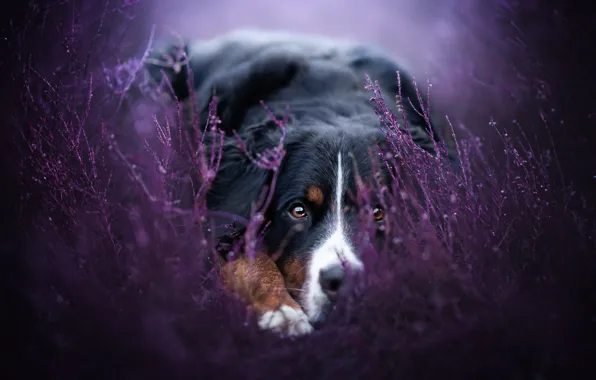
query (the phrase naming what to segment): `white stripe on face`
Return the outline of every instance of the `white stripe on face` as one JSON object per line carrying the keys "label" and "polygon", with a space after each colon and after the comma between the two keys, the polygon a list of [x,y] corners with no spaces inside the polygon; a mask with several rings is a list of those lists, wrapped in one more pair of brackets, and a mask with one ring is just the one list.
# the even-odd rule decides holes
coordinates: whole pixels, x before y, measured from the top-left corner
{"label": "white stripe on face", "polygon": [[331,226],[321,244],[316,247],[312,255],[308,268],[306,281],[304,286],[305,292],[303,302],[303,307],[311,322],[317,321],[320,317],[329,301],[327,297],[323,292],[319,282],[319,275],[321,271],[337,265],[345,265],[347,270],[361,270],[363,266],[362,262],[358,259],[350,242],[344,222],[342,213],[343,207],[343,197],[345,190],[345,175],[342,163],[342,155],[338,152],[337,161],[335,191],[335,204]]}

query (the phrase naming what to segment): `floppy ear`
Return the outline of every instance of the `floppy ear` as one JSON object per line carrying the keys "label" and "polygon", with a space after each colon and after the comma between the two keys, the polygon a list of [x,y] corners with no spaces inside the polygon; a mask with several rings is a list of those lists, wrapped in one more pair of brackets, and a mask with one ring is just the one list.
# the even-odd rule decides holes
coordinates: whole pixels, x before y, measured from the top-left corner
{"label": "floppy ear", "polygon": [[249,126],[243,133],[236,136],[224,138],[223,153],[217,174],[207,195],[207,204],[209,209],[223,211],[237,214],[245,218],[249,217],[254,205],[261,201],[265,187],[270,185],[273,171],[269,169],[260,167],[252,160],[256,160],[258,155],[277,146],[281,137],[280,128],[270,119],[263,123]]}
{"label": "floppy ear", "polygon": [[[434,116],[432,109],[429,117],[431,126],[429,127],[424,117],[420,115],[422,109],[412,77],[390,57],[382,51],[366,46],[356,46],[350,53],[352,67],[364,74],[368,74],[373,81],[378,81],[381,90],[386,103],[394,113],[398,112],[395,101],[397,95],[401,93],[403,110],[408,121],[409,131],[415,143],[428,152],[436,154],[433,141],[439,143],[447,130],[442,119]],[[453,148],[448,145],[448,158],[454,170],[459,171],[459,162]],[[422,97],[424,100],[423,89],[419,88]],[[401,77],[398,84],[397,71]]]}
{"label": "floppy ear", "polygon": [[[181,101],[189,100],[191,96],[188,78],[189,66],[192,73],[195,95],[194,99],[198,104],[202,131],[208,121],[209,106],[213,97],[217,96],[217,115],[221,120],[219,127],[226,133],[222,157],[217,174],[207,195],[207,205],[210,210],[223,211],[248,218],[255,203],[259,201],[265,186],[270,183],[272,171],[258,167],[252,162],[250,157],[276,146],[279,141],[280,134],[279,127],[267,118],[249,121],[245,120],[248,110],[253,107],[261,107],[260,101],[267,102],[271,95],[287,87],[305,65],[304,60],[300,57],[280,49],[242,51],[243,46],[223,44],[214,49],[213,45],[205,46],[201,42],[190,45],[163,43],[153,50],[145,64],[148,72],[155,81],[162,81],[164,74],[172,85],[176,97]],[[210,151],[212,143],[210,133],[206,133],[204,142],[206,151]],[[243,151],[237,141],[235,133],[240,137],[247,150]]]}
{"label": "floppy ear", "polygon": [[[432,140],[439,141],[439,136],[437,133],[436,119],[431,118],[432,129],[430,135],[424,118],[419,114],[421,107],[412,79],[408,73],[402,68],[396,64],[394,60],[380,50],[366,46],[358,46],[351,51],[352,58],[351,63],[352,67],[364,74],[368,74],[373,82],[378,81],[381,90],[385,99],[387,105],[396,113],[397,109],[395,106],[396,97],[401,91],[402,103],[404,110],[414,142],[429,152],[434,152]],[[397,72],[399,72],[400,78],[400,84],[398,84]]]}
{"label": "floppy ear", "polygon": [[217,113],[221,121],[219,126],[226,135],[220,167],[208,196],[208,208],[238,213],[244,217],[248,217],[254,204],[259,201],[265,186],[269,184],[272,174],[271,170],[260,168],[251,160],[268,149],[272,149],[278,144],[281,137],[280,127],[273,120],[259,112],[257,120],[246,117],[248,110],[254,107],[261,107],[260,101],[267,102],[270,96],[288,86],[291,82],[305,66],[302,58],[280,50],[263,50],[244,60],[230,59],[233,65],[227,65],[228,69],[216,71],[207,77],[201,85],[197,98],[202,115],[201,120],[207,120],[209,105],[213,96],[217,96]]}

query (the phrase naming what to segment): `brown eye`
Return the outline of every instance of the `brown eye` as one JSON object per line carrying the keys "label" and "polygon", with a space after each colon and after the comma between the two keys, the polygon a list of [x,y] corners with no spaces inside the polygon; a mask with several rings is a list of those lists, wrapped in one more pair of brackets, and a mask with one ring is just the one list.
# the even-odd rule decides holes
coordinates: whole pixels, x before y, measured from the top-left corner
{"label": "brown eye", "polygon": [[378,222],[384,220],[384,215],[385,217],[384,210],[379,206],[378,206],[373,209],[373,216],[374,220]]}
{"label": "brown eye", "polygon": [[291,207],[290,212],[293,218],[300,219],[304,218],[308,215],[305,208],[302,204],[296,204]]}

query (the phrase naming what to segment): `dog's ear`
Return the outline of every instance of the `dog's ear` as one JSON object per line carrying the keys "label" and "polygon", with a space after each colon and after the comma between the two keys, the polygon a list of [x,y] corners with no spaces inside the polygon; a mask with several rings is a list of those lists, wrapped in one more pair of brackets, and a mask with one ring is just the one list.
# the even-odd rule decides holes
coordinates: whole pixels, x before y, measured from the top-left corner
{"label": "dog's ear", "polygon": [[281,134],[277,125],[272,121],[261,125],[257,125],[242,135],[235,137],[226,137],[224,142],[222,156],[217,175],[207,195],[207,204],[209,209],[234,213],[244,218],[248,218],[253,210],[253,206],[261,202],[265,191],[271,184],[273,171],[266,168],[259,167],[255,162],[265,150],[272,149],[278,144]]}
{"label": "dog's ear", "polygon": [[[400,94],[404,114],[408,121],[409,131],[415,143],[428,152],[435,154],[435,143],[442,142],[447,129],[443,120],[435,115],[433,109],[429,117],[431,126],[427,126],[427,121],[421,113],[425,105],[420,104],[419,93],[424,102],[424,89],[415,87],[411,75],[401,67],[387,54],[379,49],[363,46],[357,46],[350,53],[352,67],[363,74],[368,74],[373,81],[378,81],[381,90],[386,103],[393,112],[397,114],[401,111],[396,108],[396,97]],[[454,150],[448,147],[448,157],[454,169],[458,171],[458,161]]]}

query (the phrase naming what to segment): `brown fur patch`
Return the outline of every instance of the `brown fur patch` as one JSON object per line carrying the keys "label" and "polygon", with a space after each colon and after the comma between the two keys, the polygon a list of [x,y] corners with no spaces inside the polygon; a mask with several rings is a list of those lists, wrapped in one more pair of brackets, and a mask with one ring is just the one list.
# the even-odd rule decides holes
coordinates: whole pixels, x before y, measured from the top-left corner
{"label": "brown fur patch", "polygon": [[319,187],[313,185],[308,188],[306,194],[307,199],[312,202],[318,206],[322,205],[324,201],[324,195],[322,191]]}
{"label": "brown fur patch", "polygon": [[258,313],[262,314],[268,311],[273,311],[278,309],[283,305],[289,306],[296,309],[300,309],[300,307],[292,298],[286,289],[284,278],[279,269],[270,257],[264,254],[258,254],[252,261],[248,257],[242,256],[233,261],[224,264],[221,274],[225,285],[227,289],[239,295],[241,299],[255,309]]}
{"label": "brown fur patch", "polygon": [[286,288],[290,294],[295,298],[298,298],[301,288],[306,278],[306,268],[304,264],[301,260],[297,259],[288,259],[283,265],[281,271],[284,277],[285,281]]}

